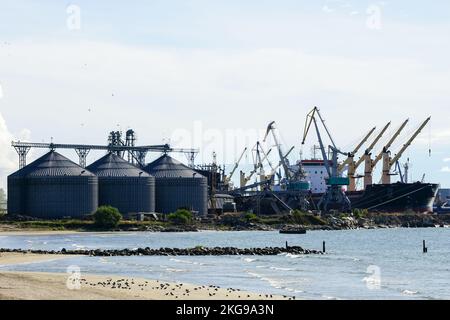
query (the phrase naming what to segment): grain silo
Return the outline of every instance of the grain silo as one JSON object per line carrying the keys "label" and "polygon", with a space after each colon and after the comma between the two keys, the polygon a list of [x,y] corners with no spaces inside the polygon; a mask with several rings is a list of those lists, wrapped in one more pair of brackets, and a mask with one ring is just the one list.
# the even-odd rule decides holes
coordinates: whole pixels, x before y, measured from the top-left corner
{"label": "grain silo", "polygon": [[155,177],[156,189],[156,212],[163,213],[174,213],[177,209],[184,208],[195,212],[199,215],[206,215],[208,199],[207,190],[207,178],[198,173],[176,160],[167,155],[164,155],[159,158],[145,167],[146,171]]}
{"label": "grain silo", "polygon": [[8,214],[17,214],[41,218],[81,217],[92,213],[97,209],[98,201],[97,189],[98,185],[97,178],[95,175],[58,153],[52,150],[27,166],[12,174],[8,178]]}
{"label": "grain silo", "polygon": [[155,212],[155,180],[150,174],[126,161],[114,153],[109,153],[86,168],[98,177],[99,191],[99,205],[110,205],[117,208],[122,214]]}

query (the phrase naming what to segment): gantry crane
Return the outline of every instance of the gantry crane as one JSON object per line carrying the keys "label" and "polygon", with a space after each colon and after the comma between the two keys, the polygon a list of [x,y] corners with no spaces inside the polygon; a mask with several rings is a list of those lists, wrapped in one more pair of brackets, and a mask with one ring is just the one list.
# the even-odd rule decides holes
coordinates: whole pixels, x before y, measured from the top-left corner
{"label": "gantry crane", "polygon": [[[349,184],[349,178],[344,178],[339,176],[338,167],[338,154],[347,155],[347,153],[342,152],[337,148],[331,135],[322,117],[318,108],[314,107],[307,115],[302,142],[304,144],[311,125],[314,124],[322,156],[328,176],[326,180],[327,185],[327,189],[318,204],[318,208],[327,212],[331,209],[338,209],[342,212],[351,211],[351,203],[341,187]],[[332,151],[332,156],[331,165],[320,133],[319,126],[317,122],[316,115],[319,119],[328,136],[331,143],[328,148]]]}
{"label": "gantry crane", "polygon": [[[364,187],[365,189],[368,185],[372,185],[373,181],[372,174],[373,176],[373,171],[378,162],[382,159],[383,154],[382,150],[373,161],[371,158],[371,153],[366,151],[364,157],[365,166],[364,173]],[[409,119],[406,119],[399,128],[384,147],[383,149],[389,150],[393,143],[397,138],[403,130],[409,121]]]}
{"label": "gantry crane", "polygon": [[[347,175],[349,178],[349,182],[348,191],[356,191],[356,171],[360,165],[364,162],[364,156],[361,156],[358,161],[355,162],[352,158],[348,165]],[[370,145],[365,151],[365,154],[369,154],[387,130],[391,124],[391,121],[384,126],[384,127]]]}
{"label": "gantry crane", "polygon": [[235,163],[233,168],[229,174],[229,175],[224,177],[224,183],[226,187],[230,186],[230,183],[233,176],[241,161],[248,148],[246,146],[238,159]]}
{"label": "gantry crane", "polygon": [[392,167],[395,165],[402,155],[415,139],[429,122],[432,119],[429,116],[419,127],[410,138],[402,147],[396,155],[392,159],[390,156],[390,152],[389,148],[384,147],[382,154],[383,161],[382,178],[382,184],[391,184],[391,176],[390,172]]}

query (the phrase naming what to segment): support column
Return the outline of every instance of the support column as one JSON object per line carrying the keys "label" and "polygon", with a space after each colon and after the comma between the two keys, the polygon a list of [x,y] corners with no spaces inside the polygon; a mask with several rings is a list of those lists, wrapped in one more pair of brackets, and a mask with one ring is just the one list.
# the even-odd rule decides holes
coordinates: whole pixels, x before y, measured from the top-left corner
{"label": "support column", "polygon": [[21,146],[14,146],[15,149],[19,156],[19,169],[21,169],[26,166],[26,157],[31,147]]}
{"label": "support column", "polygon": [[384,151],[383,154],[383,159],[382,178],[382,183],[385,184],[389,184],[391,183],[390,168],[390,156],[388,151]]}
{"label": "support column", "polygon": [[350,182],[350,183],[348,187],[348,191],[356,191],[356,185],[355,170],[356,172],[355,166],[355,162],[353,161],[353,157],[352,157],[348,167],[348,175]]}
{"label": "support column", "polygon": [[79,157],[79,165],[84,168],[86,167],[86,160],[88,153],[89,155],[90,149],[80,148],[75,149],[75,150]]}
{"label": "support column", "polygon": [[364,187],[365,189],[368,185],[372,185],[372,169],[373,171],[372,165],[372,161],[369,153],[364,155],[365,159],[365,163],[364,180]]}

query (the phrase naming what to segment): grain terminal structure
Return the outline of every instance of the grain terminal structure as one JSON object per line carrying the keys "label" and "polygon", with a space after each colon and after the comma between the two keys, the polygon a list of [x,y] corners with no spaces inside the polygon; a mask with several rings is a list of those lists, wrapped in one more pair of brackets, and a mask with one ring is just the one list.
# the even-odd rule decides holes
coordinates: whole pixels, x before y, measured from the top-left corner
{"label": "grain terminal structure", "polygon": [[137,213],[146,213],[155,212],[155,181],[154,177],[118,156],[111,152],[88,166],[87,169],[95,174],[98,178],[98,197],[99,205],[110,205],[117,208],[122,214]]}
{"label": "grain terminal structure", "polygon": [[22,215],[43,218],[81,217],[92,213],[97,209],[98,203],[98,179],[94,174],[78,165],[60,154],[52,150],[40,158],[16,172],[8,176],[8,214]]}
{"label": "grain terminal structure", "polygon": [[146,171],[155,177],[156,191],[156,211],[160,213],[169,213],[174,212],[178,209],[183,208],[193,211],[202,216],[207,214],[208,192],[207,178],[198,173],[180,162],[165,154],[144,168]]}

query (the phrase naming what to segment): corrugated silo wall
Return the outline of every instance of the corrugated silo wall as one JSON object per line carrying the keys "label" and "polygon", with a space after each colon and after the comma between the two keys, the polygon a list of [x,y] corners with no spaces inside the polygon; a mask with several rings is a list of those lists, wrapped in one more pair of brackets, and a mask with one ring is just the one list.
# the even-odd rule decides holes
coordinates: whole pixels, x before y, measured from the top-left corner
{"label": "corrugated silo wall", "polygon": [[122,213],[155,212],[155,182],[154,177],[99,177],[99,205],[109,205],[117,208]]}
{"label": "corrugated silo wall", "polygon": [[42,218],[56,218],[71,217],[78,218],[95,212],[98,206],[98,181],[96,176],[69,176],[67,177],[39,177],[27,178],[26,205],[26,215]]}
{"label": "corrugated silo wall", "polygon": [[7,181],[8,187],[8,191],[7,195],[8,199],[7,202],[7,206],[8,214],[17,215],[25,215],[26,191],[26,184],[24,178],[16,178],[8,177]]}
{"label": "corrugated silo wall", "polygon": [[176,211],[177,209],[184,208],[192,209],[194,211],[198,211],[198,214],[202,216],[207,214],[207,205],[208,201],[207,188],[207,178],[198,179],[200,178],[156,178],[156,212],[163,213],[171,213]]}

